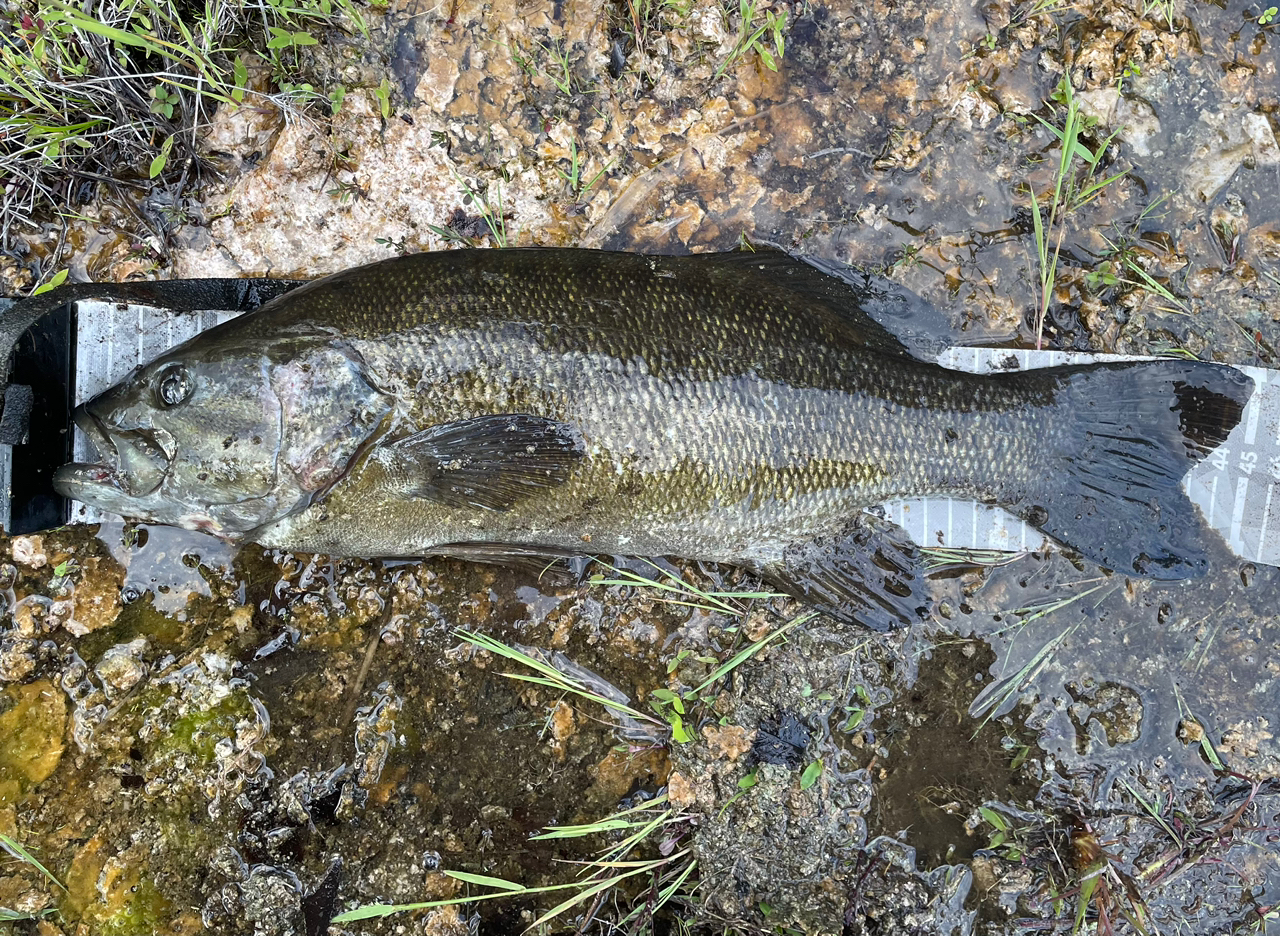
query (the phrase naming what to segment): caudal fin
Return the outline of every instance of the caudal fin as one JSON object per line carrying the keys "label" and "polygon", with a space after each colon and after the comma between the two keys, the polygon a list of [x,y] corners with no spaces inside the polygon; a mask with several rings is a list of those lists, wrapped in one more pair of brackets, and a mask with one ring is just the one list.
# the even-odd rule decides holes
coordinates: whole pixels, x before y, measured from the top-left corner
{"label": "caudal fin", "polygon": [[1254,381],[1233,368],[1197,362],[1170,360],[1095,365],[1085,368],[1061,368],[1043,374],[1057,383],[1056,396],[1068,425],[1046,427],[1046,441],[1050,440],[1040,487],[1013,509],[1020,517],[1094,561],[1117,571],[1166,581],[1202,575],[1208,565],[1205,545],[1208,528],[1180,485],[1191,466],[1221,444],[1239,421]]}

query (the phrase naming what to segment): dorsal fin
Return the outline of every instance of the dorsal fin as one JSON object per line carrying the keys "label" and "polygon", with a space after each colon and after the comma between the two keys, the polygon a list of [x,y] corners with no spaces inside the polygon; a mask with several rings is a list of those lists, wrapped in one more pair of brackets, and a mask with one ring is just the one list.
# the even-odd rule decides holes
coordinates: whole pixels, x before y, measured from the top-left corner
{"label": "dorsal fin", "polygon": [[[754,250],[696,255],[677,259],[685,266],[684,274],[705,277],[708,282],[721,283],[740,292],[745,286],[763,298],[775,297],[784,301],[802,300],[806,313],[815,317],[827,315],[849,342],[892,356],[913,357],[911,350],[869,314],[866,307],[870,302],[884,302],[883,290],[876,290],[871,277],[852,271],[849,277],[838,277],[772,246],[757,246]],[[675,258],[654,258],[659,265]],[[859,276],[866,281],[858,285]]]}

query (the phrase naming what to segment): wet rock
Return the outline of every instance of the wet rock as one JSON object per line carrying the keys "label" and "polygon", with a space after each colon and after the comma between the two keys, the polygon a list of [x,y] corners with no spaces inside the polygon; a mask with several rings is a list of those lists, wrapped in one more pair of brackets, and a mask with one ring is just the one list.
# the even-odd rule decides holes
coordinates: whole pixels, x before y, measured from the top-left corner
{"label": "wet rock", "polygon": [[302,887],[295,874],[267,865],[253,865],[242,880],[227,884],[205,904],[202,914],[204,925],[228,934],[253,934],[257,936],[291,936],[297,932],[302,918]]}
{"label": "wet rock", "polygon": [[[224,199],[238,208],[209,224],[212,241],[207,252],[183,255],[177,267],[185,275],[227,275],[274,270],[313,275],[384,258],[399,250],[436,248],[442,243],[427,225],[445,226],[449,214],[463,202],[454,164],[432,136],[448,132],[444,120],[423,109],[411,125],[397,119],[384,124],[374,95],[362,91],[349,94],[334,124],[333,135],[348,158],[337,186],[316,186],[317,179],[330,173],[334,144],[303,120],[286,126],[260,165],[240,178]],[[323,233],[335,208],[349,217],[370,232],[366,238],[332,240]],[[288,202],[292,208],[276,225],[256,225],[253,205],[265,206]],[[401,155],[391,161],[380,156],[388,146]],[[327,194],[330,190],[348,193],[338,196]],[[490,197],[496,204],[496,188]]]}
{"label": "wet rock", "polygon": [[1153,143],[1158,146],[1161,139],[1161,125],[1154,109],[1148,102],[1130,95],[1122,95],[1119,89],[1113,86],[1079,92],[1077,98],[1083,113],[1099,121],[1101,125],[1116,132],[1116,138],[1128,145],[1137,157],[1151,157]]}
{"label": "wet rock", "polygon": [[867,872],[860,885],[849,894],[845,917],[848,922],[843,932],[852,936],[869,936],[880,933],[911,933],[923,936],[964,936],[974,931],[974,913],[965,911],[964,905],[972,880],[969,870],[962,866],[943,866],[925,875],[916,870],[914,850],[892,839],[880,838],[868,843],[863,859]]}
{"label": "wet rock", "polygon": [[45,552],[43,537],[39,535],[17,536],[11,541],[10,550],[15,563],[33,570],[43,568],[48,562]]}
{"label": "wet rock", "polygon": [[11,917],[4,915],[5,919],[21,920],[25,914],[37,919],[55,902],[45,888],[33,884],[22,876],[14,874],[0,877],[0,908],[16,915]]}
{"label": "wet rock", "polygon": [[1133,743],[1140,737],[1144,710],[1140,697],[1133,689],[1114,683],[1095,684],[1091,679],[1078,683],[1069,683],[1067,689],[1074,701],[1067,710],[1076,728],[1076,748],[1082,753],[1090,753],[1098,743],[1108,746]]}
{"label": "wet rock", "polygon": [[82,636],[114,624],[122,606],[121,592],[125,577],[123,568],[111,558],[92,556],[81,560],[79,578],[74,587],[73,599],[74,603],[71,618],[64,626],[75,636]]}
{"label": "wet rock", "polygon": [[652,748],[635,751],[612,749],[590,770],[594,791],[606,801],[616,801],[630,792],[639,784],[652,784],[658,786],[667,783],[671,768],[667,750],[663,748]]}
{"label": "wet rock", "polygon": [[30,639],[40,636],[54,629],[59,622],[52,613],[54,602],[47,596],[36,594],[21,599],[14,607],[12,613],[14,628],[17,636]]}
{"label": "wet rock", "polygon": [[1268,717],[1259,715],[1251,719],[1241,719],[1229,725],[1222,733],[1221,748],[1226,753],[1246,760],[1257,758],[1260,752],[1267,750],[1267,743],[1273,740],[1275,736]]}
{"label": "wet rock", "polygon": [[379,782],[391,751],[399,742],[396,733],[396,719],[403,705],[403,700],[387,682],[377,687],[375,703],[357,710],[355,722],[355,743],[357,762],[357,782],[363,787],[372,787]]}
{"label": "wet rock", "polygon": [[560,700],[553,706],[549,721],[551,740],[558,758],[563,759],[567,754],[566,743],[577,730],[577,721],[572,708],[567,702]]}
{"label": "wet rock", "polygon": [[270,83],[270,68],[255,56],[243,56],[247,77],[245,87],[248,92],[243,102],[223,104],[216,109],[200,140],[200,148],[203,154],[218,164],[223,172],[235,175],[258,164],[271,150],[285,123],[285,115],[280,107],[268,94]]}
{"label": "wet rock", "polygon": [[101,681],[108,698],[111,699],[133,688],[146,676],[148,667],[142,658],[148,647],[148,640],[144,637],[139,637],[127,643],[115,645],[107,650],[94,668],[95,673]]}
{"label": "wet rock", "polygon": [[468,916],[456,906],[451,906],[429,912],[423,923],[422,933],[426,936],[469,936],[472,931]]}
{"label": "wet rock", "polygon": [[1219,112],[1204,111],[1198,116],[1202,126],[1201,139],[1191,156],[1191,161],[1186,170],[1186,179],[1203,201],[1210,201],[1248,160],[1249,167],[1280,165],[1280,148],[1268,121],[1263,115],[1236,110]]}
{"label": "wet rock", "polygon": [[5,636],[0,638],[0,682],[16,682],[24,679],[34,671],[37,664],[39,641],[31,638],[17,638]]}
{"label": "wet rock", "polygon": [[702,733],[708,743],[712,756],[732,762],[752,749],[756,733],[737,725],[716,726],[708,725],[703,728]]}

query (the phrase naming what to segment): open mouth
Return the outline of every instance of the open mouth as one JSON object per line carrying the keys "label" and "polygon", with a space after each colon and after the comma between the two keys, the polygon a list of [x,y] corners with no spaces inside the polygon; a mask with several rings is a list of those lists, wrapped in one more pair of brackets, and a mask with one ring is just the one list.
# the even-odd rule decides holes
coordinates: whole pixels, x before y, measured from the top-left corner
{"label": "open mouth", "polygon": [[168,441],[167,434],[157,430],[145,429],[120,430],[110,428],[83,406],[74,413],[74,422],[88,441],[97,462],[68,464],[58,469],[54,476],[54,486],[65,496],[80,499],[86,490],[114,489],[118,494],[135,498],[144,497],[154,492],[162,483],[171,463],[172,452],[165,449],[161,441]]}

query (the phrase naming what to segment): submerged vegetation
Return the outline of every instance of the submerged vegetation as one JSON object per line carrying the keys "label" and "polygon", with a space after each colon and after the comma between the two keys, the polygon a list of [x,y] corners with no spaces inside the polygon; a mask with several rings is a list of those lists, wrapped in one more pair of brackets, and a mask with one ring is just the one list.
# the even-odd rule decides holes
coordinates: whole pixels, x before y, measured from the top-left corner
{"label": "submerged vegetation", "polygon": [[[68,890],[66,886],[21,843],[8,835],[0,833],[0,848],[10,856],[38,872],[54,888],[64,893]],[[54,912],[51,907],[35,912],[13,910],[0,904],[0,922],[14,922],[39,919]]]}
{"label": "submerged vegetation", "polygon": [[[544,895],[560,902],[539,911],[526,928],[541,932],[554,923],[574,921],[583,932],[606,900],[615,907],[614,925],[628,932],[653,932],[657,914],[669,903],[696,905],[697,865],[689,839],[700,817],[673,805],[665,788],[596,821],[550,826],[530,838],[530,842],[596,838],[606,840],[592,859],[578,862],[578,871],[569,882],[536,886],[462,870],[443,870],[446,876],[482,891],[474,894],[405,904],[364,904],[333,917],[335,924],[501,899],[541,902]],[[561,654],[508,645],[490,636],[460,631],[457,636],[476,649],[517,665],[519,669],[500,673],[506,678],[547,688],[557,695],[546,718],[549,724],[556,708],[566,697],[600,707],[626,746],[633,750],[699,742],[696,727],[709,719],[704,710],[736,669],[815,614],[807,613],[784,622],[722,660],[708,656],[693,658],[689,650],[678,653],[667,668],[673,688],[655,688],[648,693],[649,713],[632,706],[623,693]],[[652,575],[606,565],[610,577],[600,574],[589,579],[594,586],[624,586],[652,593],[657,601],[731,616],[725,632],[739,631],[743,614],[762,601],[782,597],[769,592],[705,588],[670,570],[654,566]],[[687,662],[710,668],[693,688],[681,688],[677,671]],[[798,781],[802,791],[814,785],[823,768],[820,760],[811,762]],[[740,792],[724,805],[724,809],[756,783],[754,770],[739,783]]]}

